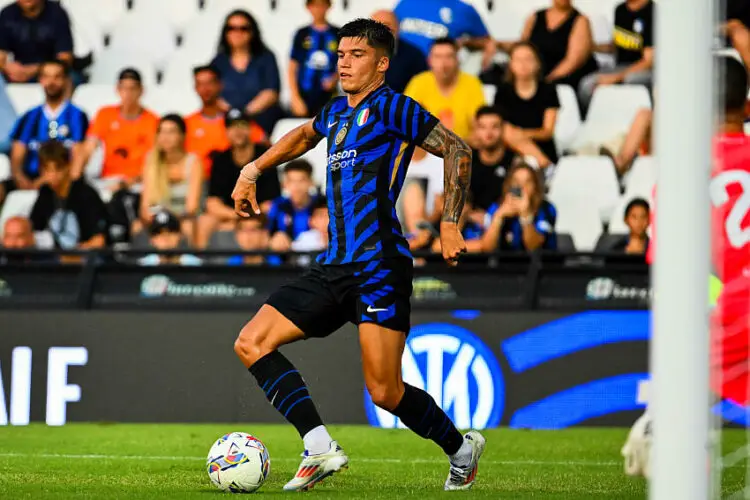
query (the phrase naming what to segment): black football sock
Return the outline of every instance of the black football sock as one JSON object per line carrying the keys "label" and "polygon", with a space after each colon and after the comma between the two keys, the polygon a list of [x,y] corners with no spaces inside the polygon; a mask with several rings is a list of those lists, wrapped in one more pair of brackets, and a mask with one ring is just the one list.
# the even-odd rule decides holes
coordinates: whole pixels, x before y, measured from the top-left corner
{"label": "black football sock", "polygon": [[256,361],[249,369],[270,402],[297,430],[302,438],[311,430],[323,424],[302,377],[298,371],[287,358],[277,351],[273,351]]}
{"label": "black football sock", "polygon": [[422,390],[404,383],[405,393],[398,405],[392,412],[396,416],[410,429],[418,435],[426,439],[430,439],[440,446],[447,455],[452,456],[457,452],[463,443],[463,437],[443,410],[437,405],[432,397]]}

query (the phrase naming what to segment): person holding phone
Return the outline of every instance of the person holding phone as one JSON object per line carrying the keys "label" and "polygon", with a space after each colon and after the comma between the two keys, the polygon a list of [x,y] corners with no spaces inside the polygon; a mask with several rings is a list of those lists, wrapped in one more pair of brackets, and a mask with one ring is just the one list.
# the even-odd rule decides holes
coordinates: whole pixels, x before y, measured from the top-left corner
{"label": "person holding phone", "polygon": [[556,221],[556,209],[550,202],[544,199],[543,183],[539,171],[525,163],[520,163],[512,168],[504,184],[501,201],[492,205],[487,211],[485,232],[481,240],[481,248],[483,252],[493,252],[499,249],[505,251],[533,251],[538,249],[557,250],[557,243],[554,228]]}

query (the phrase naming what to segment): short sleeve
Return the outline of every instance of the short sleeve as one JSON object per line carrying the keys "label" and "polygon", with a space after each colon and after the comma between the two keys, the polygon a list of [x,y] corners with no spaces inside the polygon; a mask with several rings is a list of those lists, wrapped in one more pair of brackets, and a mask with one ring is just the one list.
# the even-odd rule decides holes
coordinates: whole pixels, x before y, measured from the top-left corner
{"label": "short sleeve", "polygon": [[304,60],[304,50],[303,46],[304,36],[303,29],[301,29],[296,32],[294,37],[290,57],[291,59],[301,64]]}
{"label": "short sleeve", "polygon": [[327,136],[327,129],[326,124],[330,110],[330,103],[334,101],[329,101],[318,113],[313,120],[313,128],[320,136],[325,137]]}
{"label": "short sleeve", "polygon": [[91,122],[87,132],[87,137],[93,137],[97,138],[101,140],[104,136],[105,124],[104,110],[100,109],[96,114],[93,121]]}
{"label": "short sleeve", "polygon": [[73,40],[71,30],[70,21],[67,12],[61,7],[59,7],[59,12],[57,16],[55,16],[55,50],[56,54],[64,53],[68,52],[73,53]]}
{"label": "short sleeve", "polygon": [[17,119],[11,131],[10,135],[10,139],[15,142],[16,141],[20,142],[28,146],[30,139],[29,126],[28,126],[30,119],[30,112],[28,112],[23,115]]}
{"label": "short sleeve", "polygon": [[484,37],[489,35],[487,28],[478,12],[473,5],[468,4],[464,4],[464,11],[462,16],[461,16],[464,22],[463,33],[458,33],[459,36],[467,34],[473,37]]}
{"label": "short sleeve", "polygon": [[71,139],[76,142],[80,143],[84,140],[89,127],[89,121],[87,116],[85,112],[79,110],[75,117],[75,126],[71,127]]}
{"label": "short sleeve", "polygon": [[0,51],[11,52],[11,42],[12,30],[8,26],[9,22],[7,18],[8,18],[8,10],[13,5],[9,5],[4,8],[0,10]]}
{"label": "short sleeve", "polygon": [[560,108],[560,104],[555,85],[545,84],[544,86],[545,90],[543,104],[544,109],[556,108],[554,109]]}
{"label": "short sleeve", "polygon": [[644,27],[643,34],[644,48],[649,48],[653,47],[654,43],[655,19],[654,19],[656,8],[655,4],[652,3],[650,13],[644,21],[645,26]]}
{"label": "short sleeve", "polygon": [[548,202],[545,202],[538,212],[535,218],[534,225],[537,232],[546,236],[555,232],[554,231],[556,221],[556,210],[552,204]]}
{"label": "short sleeve", "polygon": [[260,76],[261,90],[273,90],[278,92],[280,89],[280,81],[279,72],[275,56],[268,50],[263,57],[263,64],[260,70]]}
{"label": "short sleeve", "polygon": [[439,122],[437,118],[430,113],[415,100],[402,94],[392,93],[383,100],[381,111],[381,119],[387,130],[400,138],[413,144],[420,145]]}

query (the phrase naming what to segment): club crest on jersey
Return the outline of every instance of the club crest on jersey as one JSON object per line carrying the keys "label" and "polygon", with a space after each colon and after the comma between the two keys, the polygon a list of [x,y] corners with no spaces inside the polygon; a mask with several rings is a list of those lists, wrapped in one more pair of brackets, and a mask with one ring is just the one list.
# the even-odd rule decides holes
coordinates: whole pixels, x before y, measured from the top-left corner
{"label": "club crest on jersey", "polygon": [[364,125],[367,121],[369,117],[369,108],[365,108],[358,113],[356,120],[357,125],[360,127]]}
{"label": "club crest on jersey", "polygon": [[347,132],[348,131],[346,126],[344,126],[337,134],[335,138],[335,145],[340,145],[343,140],[345,139]]}

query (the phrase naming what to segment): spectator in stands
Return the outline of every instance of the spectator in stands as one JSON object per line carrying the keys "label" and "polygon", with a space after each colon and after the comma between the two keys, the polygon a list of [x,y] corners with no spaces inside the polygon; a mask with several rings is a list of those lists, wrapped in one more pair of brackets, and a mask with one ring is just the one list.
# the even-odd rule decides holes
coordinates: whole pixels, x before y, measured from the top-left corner
{"label": "spectator in stands", "polygon": [[39,79],[45,94],[45,103],[31,109],[18,119],[11,133],[12,146],[10,155],[12,178],[0,183],[0,204],[11,190],[18,189],[37,189],[43,181],[40,177],[40,165],[38,154],[40,144],[49,140],[58,140],[71,150],[74,162],[81,153],[82,144],[88,127],[88,119],[85,113],[66,99],[66,89],[69,82],[68,66],[60,61],[50,61],[42,64]]}
{"label": "spectator in stands", "polygon": [[[212,154],[213,165],[209,182],[204,214],[200,216],[196,244],[200,248],[205,248],[209,241],[212,233],[217,229],[224,231],[232,230],[238,217],[234,210],[234,202],[231,197],[240,170],[246,165],[260,156],[267,150],[266,146],[255,144],[250,140],[248,131],[251,123],[249,116],[240,109],[229,110],[225,118],[229,148],[222,152]],[[265,170],[256,182],[256,198],[263,212],[268,212],[274,199],[278,198],[281,194],[280,184],[276,168]]]}
{"label": "spectator in stands", "polygon": [[[542,73],[546,82],[554,84],[565,84],[577,89],[582,78],[598,70],[598,65],[594,57],[591,26],[588,18],[573,7],[572,0],[553,0],[551,7],[537,11],[527,19],[523,29],[521,40],[530,42],[537,48],[543,65]],[[490,60],[498,48],[509,52],[514,43],[502,42],[487,44],[484,61]]]}
{"label": "spectator in stands", "polygon": [[[143,107],[141,101],[143,90],[141,75],[136,69],[126,68],[120,72],[116,89],[120,99],[120,104],[102,107],[97,113],[88,131],[82,154],[77,158],[73,168],[73,174],[76,178],[83,174],[85,166],[98,145],[102,145],[105,152],[101,175],[105,179],[114,179],[129,185],[140,182],[145,157],[152,148],[159,119],[153,112]],[[113,189],[119,187],[120,182],[111,186]]]}
{"label": "spectator in stands", "polygon": [[256,21],[250,13],[244,10],[234,10],[227,17],[223,26],[217,55],[210,64],[217,68],[222,77],[223,88],[222,96],[232,108],[240,108],[246,110],[266,132],[270,133],[279,115],[278,103],[280,86],[279,71],[274,54],[264,44]]}
{"label": "spectator in stands", "polygon": [[[45,61],[57,59],[70,66],[73,62],[73,42],[69,18],[64,8],[57,2],[46,0],[18,0],[0,11],[0,73],[11,83],[22,83],[35,81]],[[9,55],[13,55],[13,61],[9,61]]]}
{"label": "spectator in stands", "polygon": [[399,37],[399,26],[397,17],[392,11],[386,10],[379,10],[371,15],[373,20],[383,23],[393,32],[396,42],[394,53],[389,62],[389,67],[386,73],[386,84],[396,92],[403,93],[411,79],[420,73],[428,70],[427,59],[424,53],[416,46],[412,43]]}
{"label": "spectator in stands", "polygon": [[0,153],[10,153],[11,145],[10,135],[14,124],[17,118],[16,112],[11,102],[6,90],[6,81],[0,76]]}
{"label": "spectator in stands", "polygon": [[614,244],[610,249],[615,252],[623,252],[627,254],[645,255],[649,245],[649,238],[647,232],[650,220],[650,208],[648,202],[642,198],[635,198],[629,202],[626,208],[624,217],[625,223],[629,229],[629,234],[625,236]]}
{"label": "spectator in stands", "polygon": [[270,250],[277,252],[285,252],[290,250],[292,242],[301,234],[310,228],[309,223],[310,216],[318,196],[310,194],[314,188],[312,177],[313,168],[306,160],[296,160],[286,164],[284,170],[283,189],[286,194],[274,200],[268,213],[269,223],[269,231],[271,235]]}
{"label": "spectator in stands", "polygon": [[725,33],[735,50],[737,50],[746,68],[750,68],[750,1],[746,0],[727,0],[726,5],[726,23],[721,26],[721,30]]}
{"label": "spectator in stands", "polygon": [[483,252],[493,252],[497,250],[532,251],[538,249],[553,250],[557,248],[556,235],[554,231],[557,216],[555,207],[544,198],[543,182],[539,171],[528,165],[523,163],[514,167],[509,173],[505,182],[502,198],[488,210],[481,247]]}
{"label": "spectator in stands", "polygon": [[[150,243],[156,250],[160,251],[177,250],[180,246],[182,239],[181,224],[176,215],[167,210],[162,210],[155,214],[149,227],[150,239]],[[139,259],[138,263],[143,266],[173,265],[190,266],[198,266],[202,264],[202,260],[193,255],[184,253],[180,254],[168,255],[152,253],[145,256]]]}
{"label": "spectator in stands", "polygon": [[560,106],[555,86],[542,81],[541,62],[534,46],[527,42],[519,42],[512,47],[509,53],[510,59],[507,81],[498,86],[494,104],[505,121],[504,130],[507,140],[514,141],[525,139],[532,140],[552,163],[556,163],[558,158],[554,137],[555,124]]}
{"label": "spectator in stands", "polygon": [[35,244],[31,221],[27,217],[15,216],[6,220],[3,230],[2,248],[6,249],[19,250],[34,248]]}
{"label": "spectator in stands", "polygon": [[[472,220],[471,215],[474,211],[473,197],[469,194],[458,222],[458,226],[465,241],[468,252],[482,252],[482,237],[483,229],[482,224]],[[435,253],[442,253],[442,249],[438,231],[434,229],[432,236],[431,250]],[[439,211],[442,212],[444,200],[441,195]]]}
{"label": "spectator in stands", "polygon": [[291,244],[291,249],[296,252],[307,252],[322,251],[327,247],[328,241],[328,231],[329,217],[327,201],[325,197],[319,196],[315,201],[312,207],[308,223],[309,229],[299,234]]}
{"label": "spectator in stands", "polygon": [[[252,213],[246,218],[237,218],[235,222],[234,236],[237,246],[242,250],[246,252],[256,252],[268,250],[269,240],[269,233],[267,227],[267,219],[264,213],[259,214]],[[256,255],[234,255],[227,259],[227,265],[233,266],[256,265],[261,265],[267,263],[267,255],[254,254]],[[275,264],[278,262],[273,262],[270,264]]]}
{"label": "spectator in stands", "polygon": [[479,79],[460,70],[458,56],[458,46],[452,39],[442,38],[435,41],[430,51],[428,62],[430,67],[430,71],[424,72],[414,77],[409,83],[406,89],[405,94],[414,99],[434,115],[439,118],[442,124],[464,139],[470,139],[474,116],[478,108],[484,104],[484,94],[482,85]]}
{"label": "spectator in stands", "polygon": [[450,38],[458,41],[458,45],[473,50],[482,50],[489,39],[489,34],[479,14],[471,4],[458,0],[401,0],[393,10],[400,23],[400,37],[421,49],[426,56],[436,40],[443,38]]}
{"label": "spectator in stands", "polygon": [[38,256],[18,254],[4,255],[2,249],[11,250],[30,250],[36,247],[30,219],[20,216],[15,216],[6,220],[3,230],[3,236],[0,245],[0,265],[4,265],[10,263],[21,264],[39,260]]}
{"label": "spectator in stands", "polygon": [[291,95],[291,111],[294,116],[301,117],[315,116],[335,93],[338,80],[337,66],[338,28],[330,24],[325,17],[331,6],[331,0],[306,0],[307,9],[312,16],[313,22],[297,31],[294,37],[287,77]]}
{"label": "spectator in stands", "polygon": [[650,86],[652,81],[655,3],[651,0],[627,0],[616,7],[615,14],[613,40],[610,44],[598,45],[594,50],[598,52],[614,53],[615,59],[615,68],[590,74],[581,81],[579,88],[579,101],[584,109],[588,109],[594,91],[597,86],[623,83],[628,84],[639,84]]}
{"label": "spectator in stands", "polygon": [[474,202],[475,207],[481,211],[486,212],[501,196],[506,174],[510,169],[516,153],[506,145],[503,139],[503,122],[502,118],[497,110],[488,106],[483,106],[477,111],[475,124],[476,130],[475,136],[477,149],[473,150],[470,189]]}
{"label": "spectator in stands", "polygon": [[202,189],[203,169],[197,156],[185,150],[185,142],[186,126],[184,121],[179,115],[169,114],[161,118],[158,127],[154,149],[147,156],[144,167],[140,214],[141,220],[148,227],[152,223],[153,214],[165,208],[181,218],[185,235],[191,240],[194,234],[194,220],[198,214]]}
{"label": "spectator in stands", "polygon": [[[213,65],[195,67],[193,71],[195,90],[202,103],[202,108],[185,118],[187,129],[186,147],[188,152],[196,154],[200,158],[204,168],[204,177],[209,178],[212,164],[211,153],[223,151],[230,147],[225,126],[225,114],[232,108],[221,96],[222,89],[221,74]],[[255,144],[267,143],[267,138],[265,132],[256,122],[252,121],[249,125],[249,133],[250,141]]]}
{"label": "spectator in stands", "polygon": [[46,246],[62,249],[91,249],[105,247],[107,230],[107,214],[105,206],[98,194],[83,178],[73,179],[71,169],[71,159],[69,150],[60,142],[52,140],[42,144],[39,150],[39,161],[43,183],[39,190],[39,195],[33,207],[30,218],[35,232],[44,232],[37,241],[46,240]]}

